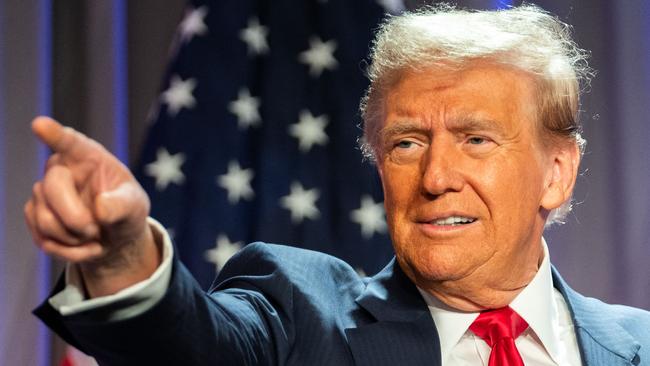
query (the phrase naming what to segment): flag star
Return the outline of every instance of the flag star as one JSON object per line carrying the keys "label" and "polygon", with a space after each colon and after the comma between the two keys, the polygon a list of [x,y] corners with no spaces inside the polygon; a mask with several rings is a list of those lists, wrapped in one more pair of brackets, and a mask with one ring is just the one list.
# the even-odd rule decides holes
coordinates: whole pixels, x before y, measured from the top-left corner
{"label": "flag star", "polygon": [[217,272],[222,269],[228,260],[242,248],[243,244],[242,242],[231,242],[229,238],[224,234],[219,234],[216,241],[216,247],[205,251],[204,256],[205,260],[214,264]]}
{"label": "flag star", "polygon": [[405,10],[405,7],[404,0],[377,0],[378,4],[384,8],[386,12],[393,14],[396,14]]}
{"label": "flag star", "polygon": [[254,175],[253,169],[242,169],[237,161],[231,161],[229,164],[227,173],[218,177],[217,184],[226,190],[228,195],[228,199],[231,204],[235,204],[238,203],[240,199],[250,200],[254,196],[254,192],[251,186],[251,181]]}
{"label": "flag star", "polygon": [[181,184],[185,181],[185,177],[181,170],[181,167],[185,160],[185,157],[183,153],[179,153],[171,155],[169,153],[165,148],[158,148],[156,161],[145,166],[145,173],[150,176],[154,177],[157,191],[164,191],[170,183]]}
{"label": "flag star", "polygon": [[301,223],[306,218],[311,219],[315,219],[319,217],[320,213],[316,205],[316,201],[319,197],[320,194],[318,189],[305,190],[300,182],[292,182],[290,189],[290,194],[281,198],[280,202],[282,207],[287,209],[291,212],[292,222],[297,223]]}
{"label": "flag star", "polygon": [[258,55],[264,54],[268,52],[269,48],[266,38],[269,32],[268,27],[261,25],[256,17],[253,17],[249,19],[247,28],[242,30],[239,35],[241,40],[243,40],[247,45],[249,54]]}
{"label": "flag star", "polygon": [[319,77],[324,70],[327,69],[333,70],[337,67],[338,63],[333,54],[337,46],[336,41],[332,40],[324,42],[318,37],[312,37],[310,40],[310,48],[299,55],[299,61],[308,65],[310,69],[310,73],[312,77]]}
{"label": "flag star", "polygon": [[196,101],[192,94],[193,91],[196,86],[196,80],[192,78],[183,81],[178,75],[172,75],[169,88],[163,92],[161,97],[162,101],[168,105],[167,112],[173,117],[183,108],[191,109],[196,105]]}
{"label": "flag star", "polygon": [[184,42],[188,42],[196,35],[203,35],[208,32],[208,28],[205,23],[205,18],[208,12],[208,8],[205,6],[201,6],[201,7],[194,9],[189,10],[186,14],[180,25],[180,29],[181,39]]}
{"label": "flag star", "polygon": [[246,88],[242,88],[239,92],[237,100],[232,101],[229,105],[229,111],[237,116],[239,129],[245,129],[251,126],[258,126],[261,122],[261,118],[259,112],[260,101],[258,97],[254,97],[250,95],[250,91]]}
{"label": "flag star", "polygon": [[372,237],[375,232],[380,233],[384,233],[386,230],[386,224],[384,214],[383,202],[375,203],[371,196],[365,195],[361,199],[361,208],[352,211],[350,216],[352,221],[359,224],[361,227],[362,236],[366,239]]}
{"label": "flag star", "polygon": [[328,123],[328,118],[324,115],[314,117],[309,110],[302,110],[300,114],[298,123],[289,126],[289,134],[299,140],[299,148],[301,152],[305,153],[309,151],[314,144],[323,145],[327,144],[328,140],[328,137],[324,130]]}

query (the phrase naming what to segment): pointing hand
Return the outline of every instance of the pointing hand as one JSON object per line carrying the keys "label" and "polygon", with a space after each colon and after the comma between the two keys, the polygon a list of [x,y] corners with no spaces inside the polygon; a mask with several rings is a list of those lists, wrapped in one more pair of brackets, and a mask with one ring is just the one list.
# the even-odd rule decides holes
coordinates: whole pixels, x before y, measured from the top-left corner
{"label": "pointing hand", "polygon": [[32,196],[24,208],[26,220],[35,242],[44,252],[79,265],[88,291],[92,296],[107,295],[146,278],[154,271],[159,262],[159,255],[146,219],[149,213],[150,204],[147,195],[127,168],[101,145],[73,129],[65,127],[47,117],[37,117],[32,124],[32,130],[53,152],[47,163],[43,179],[34,184]]}

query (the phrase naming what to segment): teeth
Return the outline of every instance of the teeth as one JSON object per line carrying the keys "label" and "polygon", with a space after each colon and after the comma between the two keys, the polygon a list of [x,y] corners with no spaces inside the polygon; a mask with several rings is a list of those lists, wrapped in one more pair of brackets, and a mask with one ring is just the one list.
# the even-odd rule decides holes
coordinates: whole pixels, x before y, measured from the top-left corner
{"label": "teeth", "polygon": [[440,219],[433,221],[434,226],[435,225],[452,225],[452,226],[470,223],[475,221],[475,219],[466,217],[458,216],[453,216],[442,219]]}

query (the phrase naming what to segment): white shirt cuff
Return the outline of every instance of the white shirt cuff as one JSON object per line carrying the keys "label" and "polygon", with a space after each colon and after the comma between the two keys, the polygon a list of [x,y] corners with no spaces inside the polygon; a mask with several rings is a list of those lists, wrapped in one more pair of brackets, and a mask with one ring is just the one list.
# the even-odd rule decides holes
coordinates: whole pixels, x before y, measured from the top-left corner
{"label": "white shirt cuff", "polygon": [[171,278],[173,249],[170,237],[162,225],[152,218],[148,218],[148,222],[156,238],[162,238],[162,249],[163,255],[161,264],[149,278],[124,289],[114,294],[90,299],[86,299],[84,294],[82,280],[77,265],[67,264],[65,272],[65,288],[61,291],[48,299],[51,306],[64,316],[76,314],[106,307],[110,305],[114,307],[108,314],[108,321],[124,320],[139,315],[152,308],[165,294]]}

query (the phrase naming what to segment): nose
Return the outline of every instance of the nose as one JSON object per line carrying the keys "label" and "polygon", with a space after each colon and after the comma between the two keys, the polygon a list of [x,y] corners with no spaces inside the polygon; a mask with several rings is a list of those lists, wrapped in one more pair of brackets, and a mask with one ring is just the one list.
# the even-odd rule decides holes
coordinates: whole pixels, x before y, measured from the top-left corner
{"label": "nose", "polygon": [[457,150],[453,141],[442,141],[438,140],[431,143],[426,159],[423,159],[423,169],[422,186],[423,194],[430,196],[438,196],[448,192],[458,192],[463,189],[465,182],[461,173],[462,165],[462,159],[461,152]]}

